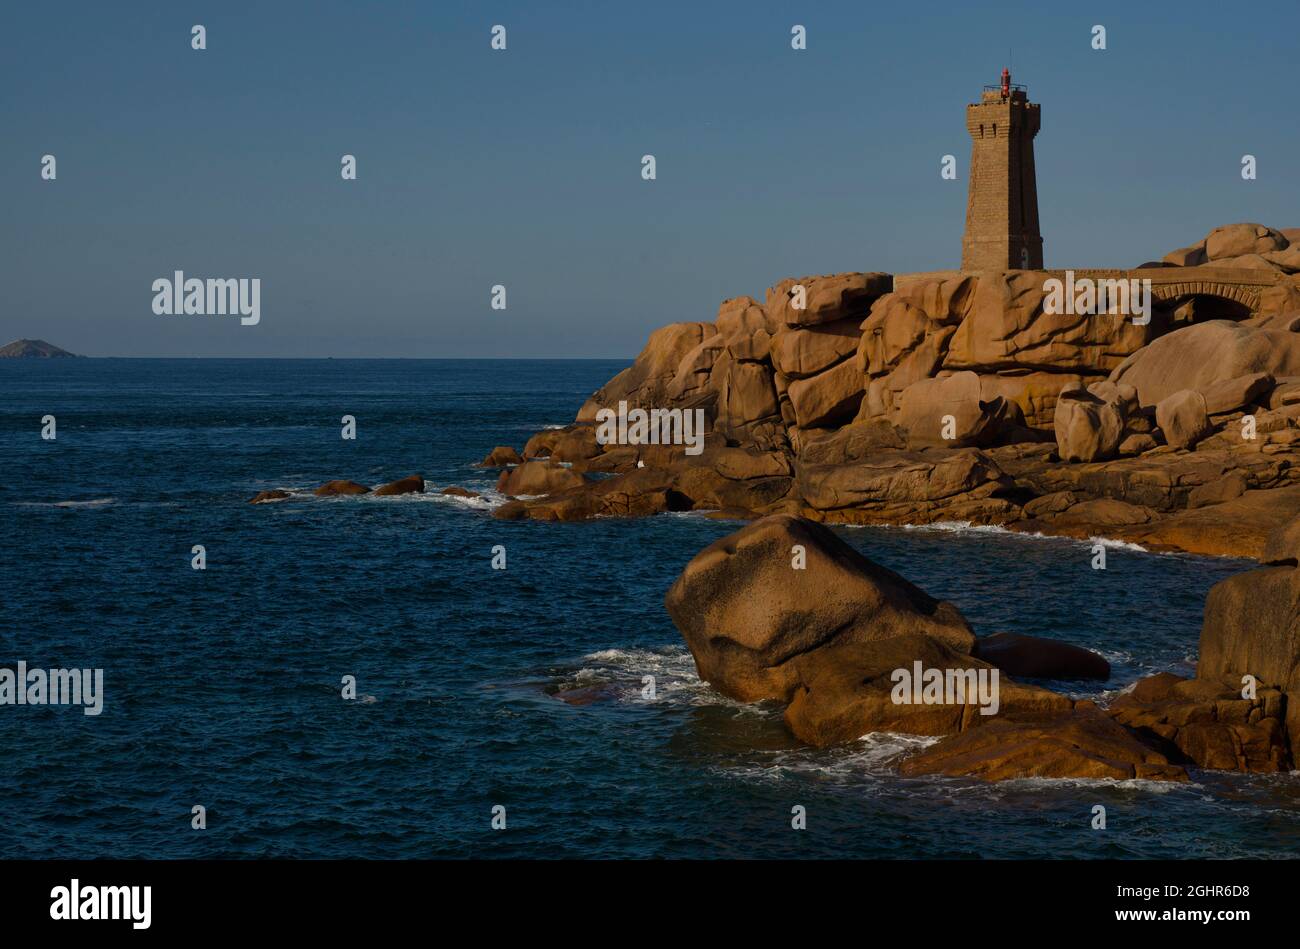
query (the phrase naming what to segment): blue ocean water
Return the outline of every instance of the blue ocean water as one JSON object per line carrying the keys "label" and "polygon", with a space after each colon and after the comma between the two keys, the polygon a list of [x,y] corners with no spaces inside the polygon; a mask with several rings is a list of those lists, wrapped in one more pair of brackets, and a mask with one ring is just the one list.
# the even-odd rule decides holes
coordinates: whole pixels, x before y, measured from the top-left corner
{"label": "blue ocean water", "polygon": [[[784,731],[778,707],[737,705],[703,686],[661,602],[666,588],[694,552],[739,525],[691,515],[561,525],[492,520],[494,474],[473,466],[497,443],[519,446],[540,427],[568,423],[583,399],[624,365],[609,361],[57,360],[0,363],[0,666],[103,667],[106,705],[97,718],[73,708],[0,706],[0,857],[1177,857],[1291,856],[1300,842],[1300,775],[1250,776],[1197,772],[1191,784],[901,779],[892,766],[918,739],[879,735],[833,751],[799,748]],[[1107,571],[1092,571],[1088,544],[976,530],[845,527],[841,534],[869,556],[960,607],[981,634],[1003,629],[1059,637],[1103,651],[1115,669],[1111,690],[1159,670],[1191,672],[1205,591],[1248,563],[1111,548]],[[256,507],[246,501],[263,488],[308,489],[335,477],[376,484],[417,472],[431,482],[423,497],[300,499]],[[432,493],[450,483],[489,493],[468,502]],[[356,676],[359,700],[341,699],[342,676]],[[358,439],[340,439],[340,418],[355,415]],[[1090,829],[1093,805],[1107,807],[1107,830]],[[41,417],[57,417],[57,439],[40,439]],[[193,805],[207,808],[207,830],[190,829]],[[490,569],[494,545],[507,547],[507,570]],[[207,570],[191,569],[192,545],[205,545]],[[807,831],[791,830],[793,806],[807,808]],[[506,829],[490,828],[493,806],[506,808]],[[644,675],[656,676],[657,699],[642,698]]]}

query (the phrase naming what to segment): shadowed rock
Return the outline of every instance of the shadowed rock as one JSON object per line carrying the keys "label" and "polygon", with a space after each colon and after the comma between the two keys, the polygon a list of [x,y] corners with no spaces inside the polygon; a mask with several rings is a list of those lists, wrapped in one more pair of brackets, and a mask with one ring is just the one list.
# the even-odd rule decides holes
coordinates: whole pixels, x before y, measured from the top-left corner
{"label": "shadowed rock", "polygon": [[1020,677],[1065,680],[1107,680],[1110,676],[1110,667],[1105,658],[1093,651],[1072,644],[1051,639],[1001,632],[977,640],[974,650],[975,655],[1010,675]]}
{"label": "shadowed rock", "polygon": [[413,475],[384,485],[374,490],[373,495],[378,496],[390,496],[424,492],[424,478],[419,475]]}

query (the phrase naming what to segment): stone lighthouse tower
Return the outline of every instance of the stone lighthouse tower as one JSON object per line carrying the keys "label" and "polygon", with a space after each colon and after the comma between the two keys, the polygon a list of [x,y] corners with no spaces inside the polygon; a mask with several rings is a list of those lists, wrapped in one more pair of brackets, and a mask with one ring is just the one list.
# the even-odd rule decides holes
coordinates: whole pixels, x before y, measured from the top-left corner
{"label": "stone lighthouse tower", "polygon": [[968,201],[962,255],[962,270],[1043,269],[1042,241],[1039,226],[1033,141],[1040,127],[1040,105],[1028,102],[1026,87],[1012,85],[1009,70],[1003,69],[1000,85],[985,86],[979,103],[966,106],[966,126],[972,138]]}

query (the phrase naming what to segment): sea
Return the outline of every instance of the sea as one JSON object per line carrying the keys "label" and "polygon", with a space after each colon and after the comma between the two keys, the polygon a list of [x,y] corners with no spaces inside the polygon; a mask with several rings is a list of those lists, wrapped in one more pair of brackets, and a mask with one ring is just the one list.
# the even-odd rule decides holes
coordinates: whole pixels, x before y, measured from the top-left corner
{"label": "sea", "polygon": [[[801,747],[785,730],[779,705],[731,702],[700,681],[662,596],[694,553],[742,524],[693,513],[573,523],[496,521],[495,472],[476,465],[496,444],[520,447],[537,430],[570,422],[587,396],[627,364],[618,361],[61,359],[0,361],[0,667],[103,669],[103,708],[0,705],[0,858],[1171,858],[1292,857],[1300,844],[1300,774],[1248,775],[1193,771],[1190,783],[1026,779],[991,785],[971,779],[900,777],[896,763],[932,739],[878,733],[830,750]],[[950,524],[921,528],[836,528],[861,552],[960,608],[981,635],[1004,630],[1059,638],[1102,652],[1113,665],[1109,683],[1053,685],[1101,701],[1156,671],[1193,672],[1205,592],[1250,563],[1109,545],[1106,570],[1093,569],[1092,543]],[[428,479],[421,496],[315,498],[309,490],[336,477],[376,485],[415,473]],[[290,500],[253,506],[248,499],[269,488],[293,492]],[[481,493],[471,500],[438,493],[451,484]],[[342,439],[343,416],[355,418],[356,439]]]}

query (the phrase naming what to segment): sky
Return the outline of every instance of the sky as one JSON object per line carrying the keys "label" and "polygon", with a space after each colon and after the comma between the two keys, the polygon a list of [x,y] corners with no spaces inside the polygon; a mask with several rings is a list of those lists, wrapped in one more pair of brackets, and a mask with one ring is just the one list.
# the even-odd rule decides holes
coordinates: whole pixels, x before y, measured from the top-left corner
{"label": "sky", "polygon": [[[1253,2],[1246,16],[1215,3],[565,2],[166,2],[6,3],[0,11],[0,216],[0,342],[31,336],[91,356],[404,357],[633,357],[652,330],[672,321],[713,320],[723,298],[762,294],[782,277],[864,270],[901,273],[959,266],[970,148],[963,110],[1007,64],[1043,112],[1035,153],[1046,267],[1131,267],[1202,238],[1213,226],[1240,221],[1300,227],[1300,138],[1295,72],[1300,58],[1300,3]],[[243,326],[237,317],[154,314],[152,283],[179,270],[192,277],[261,279],[261,322]],[[357,180],[341,179],[342,155],[356,155]],[[207,49],[191,49],[192,25],[206,26]],[[940,177],[943,155],[957,157],[957,180]],[[1257,180],[1241,179],[1244,154],[1256,156]],[[55,155],[57,179],[41,180],[43,155]],[[807,50],[791,49],[793,25],[806,27]],[[655,155],[656,180],[643,181],[641,157]],[[491,50],[491,29],[506,27],[506,50]],[[506,309],[492,309],[492,286],[506,287]],[[1106,27],[1106,50],[1091,48],[1095,24]]]}

